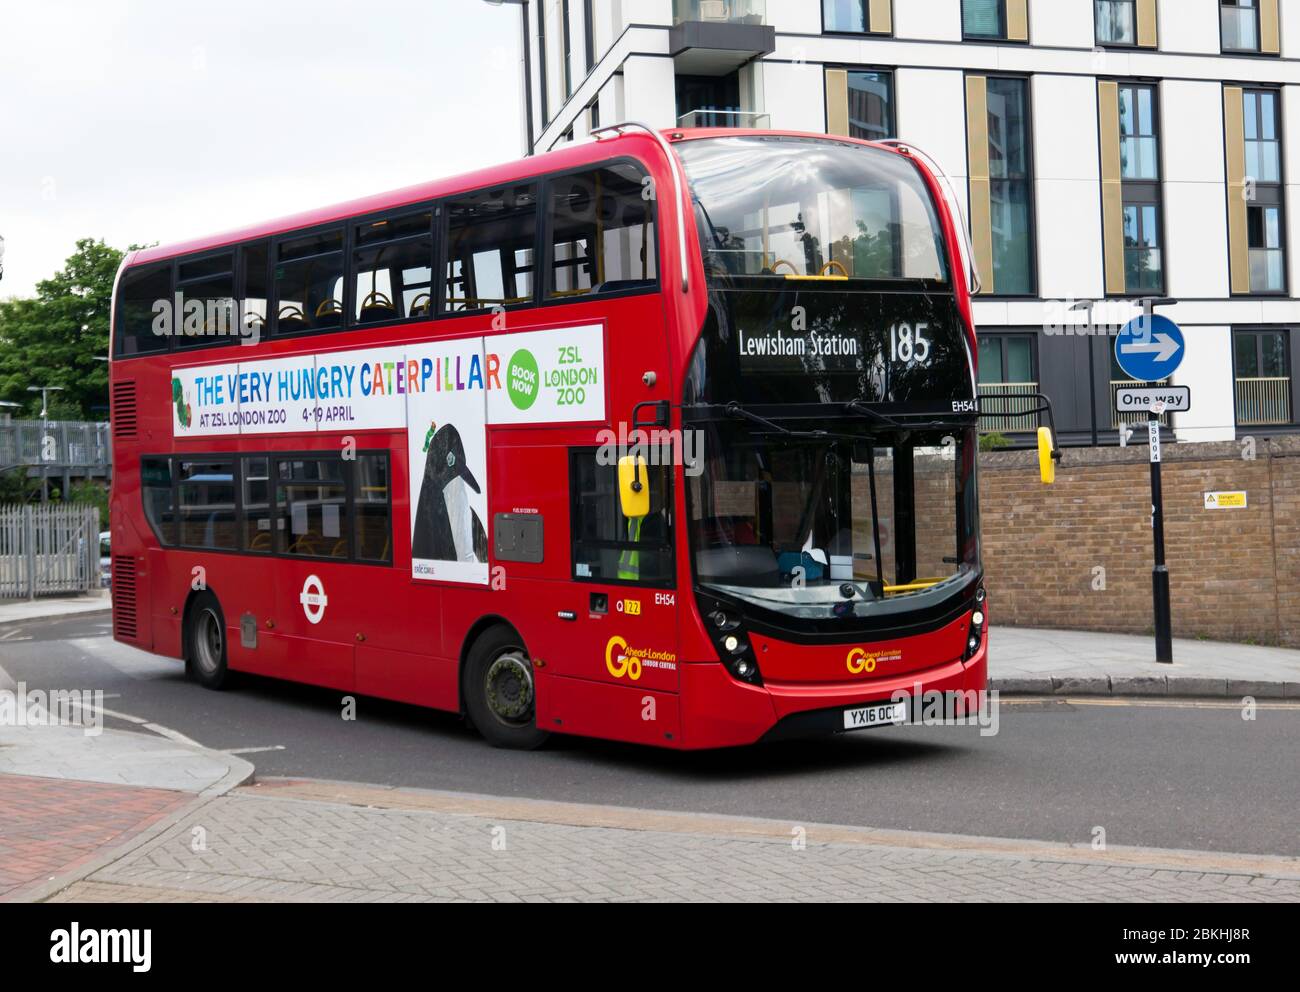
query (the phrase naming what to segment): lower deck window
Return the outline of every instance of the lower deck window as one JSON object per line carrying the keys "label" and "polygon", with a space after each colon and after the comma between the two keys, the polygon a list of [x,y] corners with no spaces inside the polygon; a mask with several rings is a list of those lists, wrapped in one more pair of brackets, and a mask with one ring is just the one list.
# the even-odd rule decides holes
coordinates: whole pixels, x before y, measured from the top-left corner
{"label": "lower deck window", "polygon": [[188,457],[151,456],[141,459],[141,493],[146,519],[162,545],[268,555],[282,555],[377,563],[392,563],[391,466],[388,453],[361,453],[346,459],[339,455],[276,455],[270,454]]}

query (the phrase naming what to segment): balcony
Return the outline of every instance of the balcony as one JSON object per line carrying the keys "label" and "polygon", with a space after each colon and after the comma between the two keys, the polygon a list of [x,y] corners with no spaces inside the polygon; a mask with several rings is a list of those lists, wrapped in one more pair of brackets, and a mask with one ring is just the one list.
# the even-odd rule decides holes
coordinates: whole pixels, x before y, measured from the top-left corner
{"label": "balcony", "polygon": [[770,128],[770,115],[766,113],[734,110],[696,109],[680,116],[677,121],[678,126],[684,128],[743,128],[765,130]]}
{"label": "balcony", "polygon": [[[1149,411],[1119,412],[1117,400],[1118,389],[1134,387],[1157,387],[1171,385],[1168,379],[1152,382],[1141,382],[1129,379],[1120,380],[1110,380],[1110,397],[1111,425],[1113,429],[1148,423],[1151,418]],[[1166,413],[1156,418],[1162,426],[1171,426],[1170,414]]]}
{"label": "balcony", "polygon": [[1291,403],[1291,378],[1287,377],[1257,377],[1236,379],[1235,390],[1236,418],[1238,426],[1271,425],[1288,424],[1292,422]]}
{"label": "balcony", "polygon": [[979,429],[981,433],[1034,433],[1039,425],[1037,413],[1024,414],[1024,410],[1034,410],[1041,404],[1035,396],[1039,391],[1039,384],[1035,382],[1007,382],[1003,383],[980,383],[978,389],[981,397],[991,394],[1016,394],[1012,396],[981,402],[981,410],[986,413],[980,418]]}
{"label": "balcony", "polygon": [[775,51],[775,29],[765,23],[766,0],[674,0],[674,22],[669,34],[670,50],[678,73],[697,75],[719,75],[731,72],[747,62]]}

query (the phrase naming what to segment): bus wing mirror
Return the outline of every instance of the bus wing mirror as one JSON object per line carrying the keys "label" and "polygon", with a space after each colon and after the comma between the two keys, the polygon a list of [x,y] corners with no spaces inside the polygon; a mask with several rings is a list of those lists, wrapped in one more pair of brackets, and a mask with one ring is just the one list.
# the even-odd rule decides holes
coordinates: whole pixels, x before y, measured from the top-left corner
{"label": "bus wing mirror", "polygon": [[648,484],[648,476],[645,458],[639,455],[621,456],[618,462],[618,479],[621,509],[623,516],[629,519],[643,518],[650,513],[650,494]]}
{"label": "bus wing mirror", "polygon": [[1041,480],[1043,484],[1052,485],[1055,480],[1056,461],[1059,457],[1059,453],[1055,449],[1053,436],[1051,428],[1042,425],[1038,430],[1038,456]]}

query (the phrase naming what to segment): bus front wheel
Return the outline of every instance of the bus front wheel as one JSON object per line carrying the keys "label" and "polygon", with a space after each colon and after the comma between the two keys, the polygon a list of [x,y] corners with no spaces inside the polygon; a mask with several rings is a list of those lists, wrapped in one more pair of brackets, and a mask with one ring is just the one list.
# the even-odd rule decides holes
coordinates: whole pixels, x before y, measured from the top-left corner
{"label": "bus front wheel", "polygon": [[535,687],[533,667],[518,636],[506,627],[493,627],[480,636],[471,648],[466,664],[464,692],[466,708],[474,725],[493,747],[528,750],[540,747],[550,735],[536,726],[535,711]]}
{"label": "bus front wheel", "polygon": [[226,647],[226,632],[223,615],[218,600],[211,592],[206,591],[197,596],[191,607],[188,634],[187,671],[198,683],[209,689],[220,689],[227,683],[229,676]]}

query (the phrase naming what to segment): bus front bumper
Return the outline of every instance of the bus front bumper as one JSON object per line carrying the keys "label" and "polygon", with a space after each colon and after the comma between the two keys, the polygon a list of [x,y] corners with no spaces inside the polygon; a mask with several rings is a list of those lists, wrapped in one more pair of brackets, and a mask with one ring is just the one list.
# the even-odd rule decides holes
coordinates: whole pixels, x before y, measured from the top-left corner
{"label": "bus front bumper", "polygon": [[759,687],[734,679],[720,663],[688,663],[681,666],[682,749],[697,749],[741,746],[757,742],[843,733],[845,710],[894,699],[896,693],[906,693],[911,720],[915,720],[923,703],[940,692],[949,715],[987,688],[987,636],[977,653],[968,662],[957,659],[924,670],[854,682],[816,683],[769,682]]}

